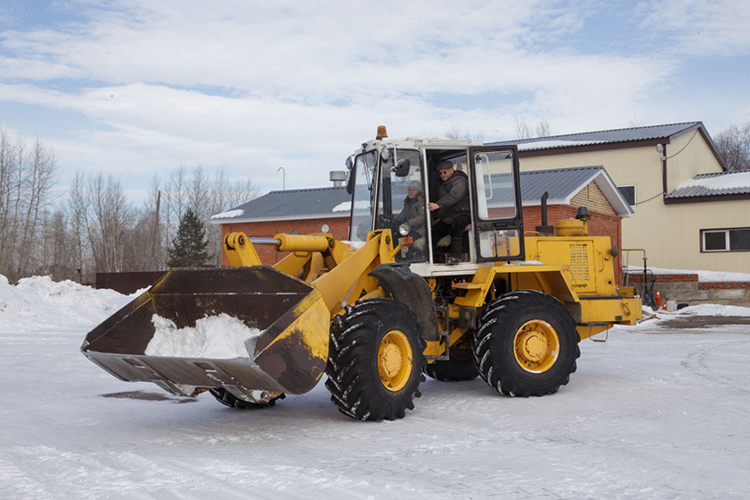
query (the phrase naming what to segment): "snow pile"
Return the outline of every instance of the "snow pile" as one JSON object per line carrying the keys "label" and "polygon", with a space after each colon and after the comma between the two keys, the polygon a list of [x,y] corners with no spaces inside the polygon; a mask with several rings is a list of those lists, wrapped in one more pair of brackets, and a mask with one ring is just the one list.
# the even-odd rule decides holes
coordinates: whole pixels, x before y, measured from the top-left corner
{"label": "snow pile", "polygon": [[[346,212],[351,210],[352,203],[351,201],[347,201],[339,204],[335,206],[332,210],[332,212]],[[360,200],[355,202],[354,208],[357,210],[369,210],[370,206],[370,200]]]}
{"label": "snow pile", "polygon": [[743,317],[750,317],[750,308],[737,306],[714,304],[701,304],[685,308],[679,311],[684,314],[695,316],[720,316]]}
{"label": "snow pile", "polygon": [[603,143],[607,141],[595,140],[582,141],[568,140],[549,140],[532,141],[518,144],[518,150],[520,151],[541,149],[563,147],[589,145]]}
{"label": "snow pile", "polygon": [[349,249],[356,250],[361,249],[366,243],[366,241],[353,241],[345,240],[342,242],[346,244],[351,248]]}
{"label": "snow pile", "polygon": [[[700,282],[750,282],[750,274],[744,273],[725,272],[717,271],[689,270],[673,269],[651,267],[647,268],[656,275],[671,274],[697,274]],[[643,266],[634,266],[625,266],[625,271],[631,274],[643,272]]]}
{"label": "snow pile", "polygon": [[151,318],[155,328],[155,334],[145,350],[145,355],[177,357],[227,359],[242,357],[250,357],[244,343],[249,339],[256,338],[263,332],[258,329],[249,328],[240,320],[224,313],[214,316],[206,317],[196,321],[196,326],[178,329],[173,321],[156,315]]}
{"label": "snow pile", "polygon": [[224,212],[211,216],[211,219],[215,219],[234,218],[244,215],[244,210],[240,209],[234,209],[236,210],[232,210],[225,212]]}
{"label": "snow pile", "polygon": [[719,191],[729,189],[745,188],[750,187],[750,171],[727,173],[720,175],[703,177],[699,176],[681,183],[675,191],[692,187],[703,187],[707,189]]}
{"label": "snow pile", "polygon": [[48,276],[38,276],[21,279],[17,285],[10,285],[6,277],[0,274],[0,332],[27,332],[53,329],[57,331],[70,329],[91,328],[95,326],[132,300],[133,296],[126,296],[112,290],[105,289],[99,290],[70,281],[55,282]]}

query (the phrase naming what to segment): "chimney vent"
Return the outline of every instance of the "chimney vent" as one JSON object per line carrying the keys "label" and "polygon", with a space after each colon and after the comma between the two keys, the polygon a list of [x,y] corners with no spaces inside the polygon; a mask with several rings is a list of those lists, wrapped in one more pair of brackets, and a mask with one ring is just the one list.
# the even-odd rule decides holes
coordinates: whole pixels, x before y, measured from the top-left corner
{"label": "chimney vent", "polygon": [[347,171],[330,171],[329,180],[333,182],[335,187],[343,187],[347,177]]}

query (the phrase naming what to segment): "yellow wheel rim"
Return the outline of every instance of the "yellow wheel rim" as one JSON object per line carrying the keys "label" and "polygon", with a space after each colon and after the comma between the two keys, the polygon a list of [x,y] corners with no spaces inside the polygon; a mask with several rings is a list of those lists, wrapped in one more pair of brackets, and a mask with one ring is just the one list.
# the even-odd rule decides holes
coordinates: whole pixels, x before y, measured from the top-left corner
{"label": "yellow wheel rim", "polygon": [[516,333],[514,341],[514,354],[519,365],[525,370],[532,373],[541,373],[550,369],[555,363],[559,355],[559,338],[555,329],[547,322],[540,320],[533,320],[525,323]]}
{"label": "yellow wheel rim", "polygon": [[413,355],[411,346],[407,337],[404,333],[398,330],[392,330],[384,336],[379,346],[377,363],[379,376],[382,383],[389,391],[396,392],[402,389],[406,384],[411,374],[413,365]]}

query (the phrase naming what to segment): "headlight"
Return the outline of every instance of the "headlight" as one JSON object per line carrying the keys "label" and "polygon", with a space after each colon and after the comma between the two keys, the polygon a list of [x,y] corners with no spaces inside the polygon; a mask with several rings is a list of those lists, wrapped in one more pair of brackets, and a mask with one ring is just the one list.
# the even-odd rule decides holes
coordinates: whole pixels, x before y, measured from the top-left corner
{"label": "headlight", "polygon": [[405,222],[399,226],[398,230],[400,235],[402,236],[406,236],[409,234],[410,230],[410,225],[407,223],[409,222]]}

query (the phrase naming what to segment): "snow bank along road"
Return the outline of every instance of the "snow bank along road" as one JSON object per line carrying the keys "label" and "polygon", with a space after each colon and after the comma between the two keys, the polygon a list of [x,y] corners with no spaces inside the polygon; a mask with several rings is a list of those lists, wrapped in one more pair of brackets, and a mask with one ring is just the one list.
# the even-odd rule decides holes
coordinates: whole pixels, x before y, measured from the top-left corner
{"label": "snow bank along road", "polygon": [[646,323],[634,329],[616,329],[605,344],[584,341],[578,371],[558,394],[545,398],[511,399],[490,391],[481,380],[450,384],[429,380],[422,387],[423,396],[404,420],[377,424],[356,422],[338,414],[322,384],[305,396],[289,397],[271,409],[244,412],[225,408],[208,395],[184,402],[149,384],[129,384],[118,381],[85,359],[78,350],[90,323],[41,327],[46,323],[37,317],[35,331],[0,327],[0,378],[5,384],[0,400],[0,498],[99,498],[103,497],[216,498],[322,497],[331,498],[403,497],[520,498],[749,498],[750,487],[750,316],[724,326],[716,315],[705,326],[681,313],[674,328],[667,321]]}

